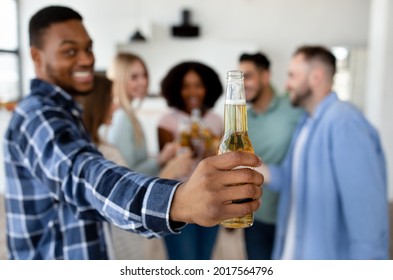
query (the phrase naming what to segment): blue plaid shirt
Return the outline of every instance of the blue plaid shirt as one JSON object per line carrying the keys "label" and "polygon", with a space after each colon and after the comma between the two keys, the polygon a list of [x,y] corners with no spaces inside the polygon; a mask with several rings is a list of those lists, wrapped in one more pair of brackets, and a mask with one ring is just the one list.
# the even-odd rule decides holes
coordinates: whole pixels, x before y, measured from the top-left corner
{"label": "blue plaid shirt", "polygon": [[126,230],[148,237],[157,237],[178,232],[170,226],[169,212],[174,192],[180,182],[144,176],[131,171],[103,158],[91,141],[81,122],[81,109],[71,96],[60,88],[34,78],[31,84],[31,92],[16,108],[5,136],[4,149],[5,156],[6,186],[7,241],[10,259],[107,259],[108,255],[102,223],[108,221]]}

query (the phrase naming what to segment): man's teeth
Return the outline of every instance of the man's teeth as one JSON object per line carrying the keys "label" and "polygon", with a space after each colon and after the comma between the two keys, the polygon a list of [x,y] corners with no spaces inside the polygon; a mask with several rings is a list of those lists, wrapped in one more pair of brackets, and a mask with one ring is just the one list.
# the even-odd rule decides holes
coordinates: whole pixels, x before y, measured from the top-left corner
{"label": "man's teeth", "polygon": [[82,78],[87,77],[91,75],[91,72],[87,71],[88,72],[75,72],[74,71],[73,76],[77,78]]}

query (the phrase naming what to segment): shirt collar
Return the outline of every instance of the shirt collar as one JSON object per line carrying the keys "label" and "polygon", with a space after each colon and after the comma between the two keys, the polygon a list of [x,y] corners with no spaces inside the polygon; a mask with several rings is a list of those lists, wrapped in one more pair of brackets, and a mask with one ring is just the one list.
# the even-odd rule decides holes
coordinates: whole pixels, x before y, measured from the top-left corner
{"label": "shirt collar", "polygon": [[316,108],[315,110],[315,114],[312,117],[312,119],[317,119],[321,117],[326,109],[333,103],[337,101],[338,99],[337,94],[334,92],[330,92],[320,103]]}
{"label": "shirt collar", "polygon": [[81,117],[82,109],[81,105],[76,102],[71,95],[58,86],[36,78],[32,79],[30,89],[31,87],[31,95],[39,95],[44,97],[49,98],[59,106],[64,108],[70,111],[73,115],[77,117]]}

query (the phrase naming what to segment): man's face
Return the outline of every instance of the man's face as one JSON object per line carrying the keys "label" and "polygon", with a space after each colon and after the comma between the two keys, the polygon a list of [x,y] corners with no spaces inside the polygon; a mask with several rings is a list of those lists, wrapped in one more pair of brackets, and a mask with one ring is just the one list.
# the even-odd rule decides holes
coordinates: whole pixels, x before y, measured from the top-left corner
{"label": "man's face", "polygon": [[298,54],[293,57],[290,63],[288,71],[288,76],[286,84],[286,88],[289,94],[291,102],[293,106],[304,106],[305,102],[310,98],[312,94],[312,90],[309,83],[309,78],[311,69],[309,64],[307,64],[306,60],[302,54]]}
{"label": "man's face", "polygon": [[252,103],[258,100],[263,93],[264,87],[266,86],[263,78],[263,74],[264,70],[257,68],[253,62],[249,61],[242,61],[239,66],[240,70],[244,73],[244,84],[246,97],[246,101]]}
{"label": "man's face", "polygon": [[80,95],[87,94],[93,87],[94,56],[92,50],[92,41],[89,36],[81,21],[77,20],[69,20],[67,21],[53,24],[45,30],[42,36],[42,48],[39,49],[32,47],[32,51],[33,59],[36,65],[37,77],[53,84],[57,85],[72,95]]}

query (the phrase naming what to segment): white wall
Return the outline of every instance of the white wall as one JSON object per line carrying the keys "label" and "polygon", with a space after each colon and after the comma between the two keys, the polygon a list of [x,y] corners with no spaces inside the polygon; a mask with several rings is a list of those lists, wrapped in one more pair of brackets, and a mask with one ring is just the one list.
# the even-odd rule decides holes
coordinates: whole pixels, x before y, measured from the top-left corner
{"label": "white wall", "polygon": [[369,55],[367,79],[367,92],[365,106],[366,114],[371,122],[377,127],[381,133],[382,142],[384,147],[388,168],[388,175],[390,187],[390,198],[393,199],[393,127],[392,123],[393,117],[393,112],[392,108],[393,100],[393,81],[391,77],[393,76],[393,57],[392,53],[393,45],[393,35],[392,31],[393,21],[393,2],[390,0],[373,0],[371,3],[371,20],[369,34]]}
{"label": "white wall", "polygon": [[286,75],[286,65],[294,49],[301,44],[308,43],[319,43],[331,46],[342,45],[350,47],[363,47],[367,45],[369,10],[370,0],[213,0],[201,0],[197,1],[187,0],[61,0],[54,1],[46,0],[20,0],[22,23],[22,40],[23,54],[27,64],[24,72],[28,78],[33,76],[33,70],[29,59],[27,37],[27,30],[28,20],[32,14],[42,7],[53,3],[66,5],[74,8],[83,15],[87,28],[94,41],[94,48],[97,59],[97,67],[105,70],[116,51],[116,44],[125,43],[134,31],[138,23],[150,40],[158,40],[167,39],[171,26],[180,24],[181,10],[186,7],[192,9],[192,22],[201,26],[201,39],[209,39],[229,41],[254,43],[269,55],[272,61],[273,80],[278,88],[282,89]]}

